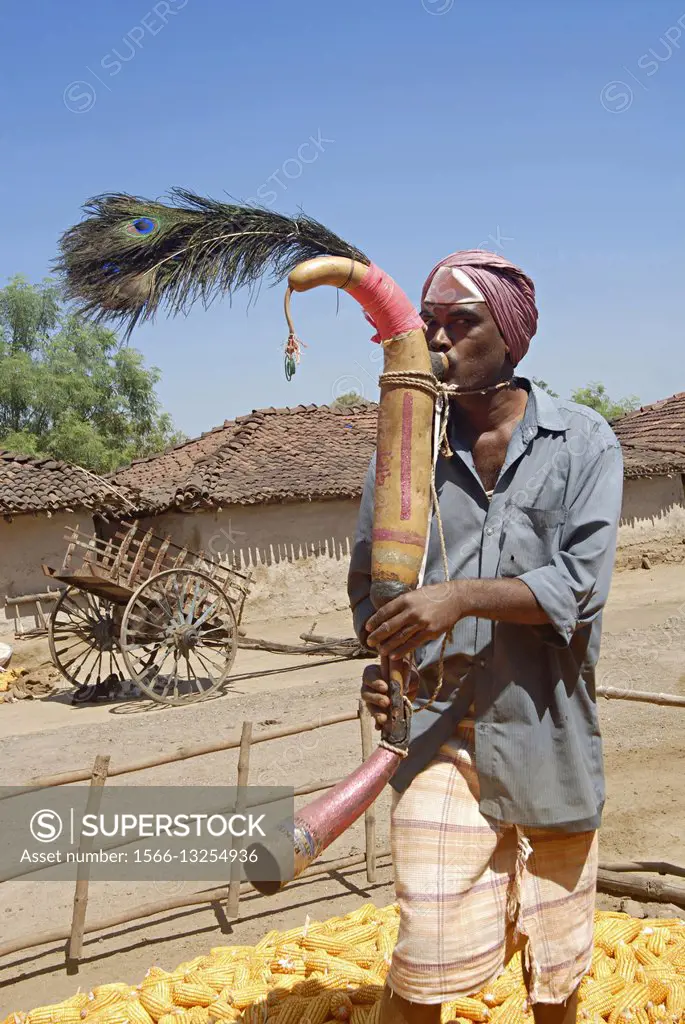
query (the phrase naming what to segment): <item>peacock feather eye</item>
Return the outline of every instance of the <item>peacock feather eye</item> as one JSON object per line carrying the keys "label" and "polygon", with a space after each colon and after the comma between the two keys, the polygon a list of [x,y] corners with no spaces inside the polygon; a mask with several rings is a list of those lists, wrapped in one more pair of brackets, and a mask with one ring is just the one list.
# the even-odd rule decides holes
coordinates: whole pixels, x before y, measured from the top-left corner
{"label": "peacock feather eye", "polygon": [[135,236],[144,236],[149,235],[155,231],[159,224],[155,219],[147,217],[139,217],[127,224],[125,229],[128,234]]}

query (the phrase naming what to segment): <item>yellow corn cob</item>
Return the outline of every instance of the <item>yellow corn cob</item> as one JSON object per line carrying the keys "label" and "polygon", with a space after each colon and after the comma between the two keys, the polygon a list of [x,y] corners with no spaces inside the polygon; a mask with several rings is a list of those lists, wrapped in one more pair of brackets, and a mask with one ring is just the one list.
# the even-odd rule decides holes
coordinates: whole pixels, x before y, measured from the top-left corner
{"label": "yellow corn cob", "polygon": [[351,1018],[353,1007],[350,997],[346,993],[340,992],[333,992],[330,998],[330,1015],[334,1020],[347,1022]]}
{"label": "yellow corn cob", "polygon": [[375,940],[373,943],[368,943],[350,945],[345,958],[361,967],[369,968],[372,963],[377,960],[379,955]]}
{"label": "yellow corn cob", "polygon": [[298,1024],[304,1014],[305,1016],[307,999],[297,999],[291,998],[282,1004],[278,1017],[279,1024]]}
{"label": "yellow corn cob", "polygon": [[280,933],[276,930],[272,930],[265,935],[255,946],[254,951],[258,953],[268,950],[276,944],[276,942],[280,937]]}
{"label": "yellow corn cob", "polygon": [[685,941],[678,941],[676,940],[668,946],[662,958],[666,960],[681,970],[685,968]]}
{"label": "yellow corn cob", "polygon": [[595,934],[595,943],[602,948],[609,954],[613,955],[616,945],[620,942],[631,943],[639,933],[641,926],[641,922],[637,920],[626,917],[622,919],[614,919],[607,922],[602,922],[597,926]]}
{"label": "yellow corn cob", "polygon": [[639,1008],[635,1013],[633,1019],[636,1024],[650,1024],[648,1013],[645,1009]]}
{"label": "yellow corn cob", "polygon": [[209,1024],[209,1015],[208,1008],[198,1006],[196,1007],[192,1007],[187,1013],[187,1024]]}
{"label": "yellow corn cob", "polygon": [[236,1008],[220,998],[219,998],[207,1008],[209,1018],[216,1020],[236,1020],[240,1018],[241,1014]]}
{"label": "yellow corn cob", "polygon": [[378,976],[384,980],[388,972],[391,960],[391,958],[383,955],[379,956],[377,954],[377,958],[369,965],[369,972]]}
{"label": "yellow corn cob", "polygon": [[137,999],[120,998],[118,1002],[102,1009],[95,1015],[86,1017],[87,1024],[153,1024],[153,1020]]}
{"label": "yellow corn cob", "polygon": [[489,1008],[476,999],[465,997],[450,1002],[450,1007],[455,1018],[460,1017],[471,1021],[482,1022],[489,1019],[490,1013]]}
{"label": "yellow corn cob", "polygon": [[661,926],[660,928],[655,928],[650,936],[648,936],[646,943],[647,948],[657,957],[662,956],[666,950],[669,938],[669,931]]}
{"label": "yellow corn cob", "polygon": [[371,903],[365,903],[346,916],[348,920],[357,924],[364,924],[370,921],[376,921],[379,917],[380,911]]}
{"label": "yellow corn cob", "polygon": [[337,993],[332,994],[328,991],[324,991],[308,1001],[305,1012],[310,1024],[323,1024],[328,1019],[331,1008],[331,1000]]}
{"label": "yellow corn cob", "polygon": [[233,1005],[242,1010],[259,1000],[266,997],[268,993],[268,986],[264,983],[251,983],[239,989],[233,988]]}
{"label": "yellow corn cob", "polygon": [[327,952],[332,955],[340,955],[346,952],[349,944],[338,936],[318,932],[313,935],[309,934],[301,939],[301,945],[304,949],[311,950],[321,950]]}
{"label": "yellow corn cob", "polygon": [[338,976],[345,984],[358,984],[375,983],[377,979],[364,969],[359,967],[355,964],[340,957],[332,958],[329,968],[329,974]]}
{"label": "yellow corn cob", "polygon": [[380,1024],[382,1001],[380,1000],[374,1004],[366,1019],[366,1024]]}
{"label": "yellow corn cob", "polygon": [[633,947],[623,942],[619,942],[616,947],[614,955],[616,966],[616,972],[622,976],[627,983],[634,982],[636,971],[639,965],[639,962],[636,957],[636,953]]}
{"label": "yellow corn cob", "polygon": [[322,950],[311,951],[311,950],[305,951],[304,960],[305,971],[308,973],[317,972],[325,972],[329,969],[334,960],[329,954]]}
{"label": "yellow corn cob", "polygon": [[26,1024],[81,1024],[81,1017],[79,1008],[75,1006],[68,1007],[63,1003],[45,1006],[32,1011],[26,1019]]}
{"label": "yellow corn cob", "polygon": [[492,984],[488,986],[483,998],[487,1006],[497,1006],[502,1004],[520,987],[520,981],[513,973],[507,972],[503,972]]}
{"label": "yellow corn cob", "polygon": [[383,990],[383,986],[366,984],[358,987],[354,989],[349,993],[352,1003],[356,1005],[372,1005],[381,998]]}
{"label": "yellow corn cob", "polygon": [[633,946],[634,953],[639,963],[646,967],[660,968],[660,958],[654,955],[649,949],[645,943],[635,943]]}
{"label": "yellow corn cob", "polygon": [[672,1014],[678,1014],[685,1013],[685,977],[681,977],[668,983],[667,987],[668,991],[665,1002],[667,1011]]}
{"label": "yellow corn cob", "polygon": [[593,977],[598,981],[609,977],[616,969],[616,962],[604,954],[601,959],[598,960],[593,970]]}
{"label": "yellow corn cob", "polygon": [[[123,994],[121,989],[102,985],[88,995],[88,1001],[82,1009],[82,1017],[84,1018],[92,1016],[107,1007],[115,1004],[121,1000]],[[123,990],[128,992],[128,986]]]}
{"label": "yellow corn cob", "polygon": [[609,1024],[619,1024],[619,1022],[631,1020],[636,1010],[645,1008],[649,998],[649,989],[645,983],[635,983],[628,986],[619,993],[609,1016]]}
{"label": "yellow corn cob", "polygon": [[62,1006],[69,1008],[73,1007],[80,1010],[86,1008],[90,1001],[88,993],[84,992],[83,993],[79,992],[63,1002]]}
{"label": "yellow corn cob", "polygon": [[521,994],[517,992],[509,996],[500,1006],[493,1010],[491,1018],[492,1024],[522,1024],[525,1020],[525,1014],[527,1006],[526,999],[521,997]]}
{"label": "yellow corn cob", "polygon": [[276,987],[270,990],[270,996],[276,993],[281,993],[285,996],[292,992],[298,986],[305,983],[304,974],[297,973],[290,975],[277,975],[275,982]]}
{"label": "yellow corn cob", "polygon": [[159,1019],[158,1024],[187,1024],[188,1020],[188,1016],[185,1011],[178,1009],[173,1013],[167,1014]]}
{"label": "yellow corn cob", "polygon": [[350,946],[358,946],[362,944],[374,941],[377,933],[377,928],[372,922],[367,924],[353,924],[347,927],[339,933],[339,937],[345,941]]}
{"label": "yellow corn cob", "polygon": [[624,978],[616,972],[608,978],[595,983],[592,987],[588,987],[582,1007],[583,1011],[591,1015],[595,1013],[603,1015],[612,1009],[616,1005],[617,994],[626,988],[626,983]]}
{"label": "yellow corn cob", "polygon": [[141,987],[138,997],[141,1004],[155,1021],[161,1016],[170,1013],[173,1009],[172,985],[167,979],[154,982],[154,984]]}
{"label": "yellow corn cob", "polygon": [[187,1008],[191,1008],[197,1006],[208,1006],[216,1000],[216,993],[211,987],[196,980],[177,982],[173,987],[173,999],[175,1004],[180,1007]]}
{"label": "yellow corn cob", "polygon": [[246,1008],[242,1016],[243,1024],[266,1024],[267,1016],[267,1007],[266,996],[263,996]]}
{"label": "yellow corn cob", "polygon": [[250,982],[250,971],[248,966],[244,963],[240,963],[236,965],[233,981],[234,988],[239,989],[243,988]]}
{"label": "yellow corn cob", "polygon": [[197,972],[197,977],[203,984],[207,985],[218,992],[233,984],[235,971],[232,967],[218,966],[209,966],[202,969]]}
{"label": "yellow corn cob", "polygon": [[331,991],[338,990],[350,992],[355,987],[346,977],[342,972],[337,972],[333,971],[323,975],[318,976],[319,991]]}
{"label": "yellow corn cob", "polygon": [[379,952],[391,958],[397,939],[397,931],[388,927],[381,927],[378,933],[377,940],[377,947]]}
{"label": "yellow corn cob", "polygon": [[371,1011],[368,1005],[354,1005],[350,1019],[350,1024],[367,1024],[368,1019]]}

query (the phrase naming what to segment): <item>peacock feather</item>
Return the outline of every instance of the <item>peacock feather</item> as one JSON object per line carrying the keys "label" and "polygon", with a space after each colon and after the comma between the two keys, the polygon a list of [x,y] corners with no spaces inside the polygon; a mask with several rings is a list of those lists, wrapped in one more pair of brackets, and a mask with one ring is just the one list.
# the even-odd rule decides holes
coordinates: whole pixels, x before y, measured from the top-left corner
{"label": "peacock feather", "polygon": [[150,319],[162,307],[172,314],[185,313],[198,298],[206,306],[219,294],[230,294],[243,287],[253,287],[267,274],[275,281],[283,279],[300,262],[321,255],[345,256],[369,265],[369,258],[312,218],[302,215],[293,218],[259,207],[218,202],[181,189],[172,189],[169,203],[154,202],[123,194],[104,194],[88,201],[83,208],[87,217],[61,235],[56,269],[63,275],[68,298],[76,300],[84,314],[124,327],[128,336],[137,323]]}

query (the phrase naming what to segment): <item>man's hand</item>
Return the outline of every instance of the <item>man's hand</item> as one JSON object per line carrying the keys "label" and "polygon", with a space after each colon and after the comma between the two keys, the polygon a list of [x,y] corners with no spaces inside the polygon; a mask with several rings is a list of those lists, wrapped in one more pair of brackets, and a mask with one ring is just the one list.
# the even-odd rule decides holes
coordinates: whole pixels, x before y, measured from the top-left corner
{"label": "man's hand", "polygon": [[462,587],[458,580],[446,583],[427,586],[407,593],[391,601],[374,614],[366,623],[367,645],[378,650],[381,655],[390,655],[395,659],[407,654],[442,635],[467,614]]}
{"label": "man's hand", "polygon": [[546,625],[551,621],[527,584],[516,578],[495,579],[462,579],[424,587],[409,592],[383,606],[366,623],[367,645],[381,654],[396,659],[441,636],[463,618],[474,616],[496,621],[528,625]]}
{"label": "man's hand", "polygon": [[[388,685],[382,677],[382,667],[377,664],[366,666],[363,672],[361,695],[375,721],[377,730],[381,729],[388,719],[384,709],[388,708],[390,701],[388,695]],[[404,662],[402,667],[403,673],[403,689],[408,699],[412,701],[418,689],[419,681],[418,671],[408,662]]]}

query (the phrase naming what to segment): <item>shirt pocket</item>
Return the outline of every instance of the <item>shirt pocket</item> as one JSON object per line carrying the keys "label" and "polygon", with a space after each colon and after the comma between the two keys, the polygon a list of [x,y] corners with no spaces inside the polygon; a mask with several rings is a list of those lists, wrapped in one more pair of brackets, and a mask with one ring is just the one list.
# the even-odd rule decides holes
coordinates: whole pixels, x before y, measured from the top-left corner
{"label": "shirt pocket", "polygon": [[563,506],[551,509],[536,508],[511,504],[508,508],[500,540],[499,576],[516,577],[528,571],[547,565],[558,550],[561,528],[567,518],[567,508]]}

